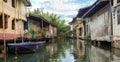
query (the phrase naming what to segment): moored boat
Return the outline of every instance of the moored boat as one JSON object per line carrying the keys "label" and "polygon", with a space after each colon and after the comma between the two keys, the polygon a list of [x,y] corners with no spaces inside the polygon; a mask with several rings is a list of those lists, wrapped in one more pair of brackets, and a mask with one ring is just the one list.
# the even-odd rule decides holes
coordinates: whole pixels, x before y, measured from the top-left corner
{"label": "moored boat", "polygon": [[13,53],[17,52],[18,53],[22,53],[31,52],[35,52],[40,46],[44,45],[45,42],[25,42],[21,43],[9,43],[7,44],[8,48],[8,52]]}

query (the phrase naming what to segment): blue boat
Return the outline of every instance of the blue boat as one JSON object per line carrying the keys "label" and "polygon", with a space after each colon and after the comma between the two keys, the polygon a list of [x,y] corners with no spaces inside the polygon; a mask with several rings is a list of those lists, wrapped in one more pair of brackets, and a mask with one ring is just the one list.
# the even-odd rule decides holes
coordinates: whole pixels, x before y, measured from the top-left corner
{"label": "blue boat", "polygon": [[17,52],[18,53],[22,53],[35,52],[40,46],[44,45],[45,42],[24,42],[22,43],[9,43],[7,44],[8,48],[8,52],[13,53]]}

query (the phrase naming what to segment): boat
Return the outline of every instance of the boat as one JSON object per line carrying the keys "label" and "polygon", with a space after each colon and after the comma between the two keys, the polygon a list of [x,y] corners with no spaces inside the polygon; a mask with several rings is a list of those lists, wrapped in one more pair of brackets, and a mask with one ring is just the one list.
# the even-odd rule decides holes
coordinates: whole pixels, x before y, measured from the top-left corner
{"label": "boat", "polygon": [[8,48],[8,52],[13,53],[17,52],[18,53],[22,53],[35,52],[39,47],[44,45],[45,42],[23,42],[21,43],[9,43],[7,44]]}

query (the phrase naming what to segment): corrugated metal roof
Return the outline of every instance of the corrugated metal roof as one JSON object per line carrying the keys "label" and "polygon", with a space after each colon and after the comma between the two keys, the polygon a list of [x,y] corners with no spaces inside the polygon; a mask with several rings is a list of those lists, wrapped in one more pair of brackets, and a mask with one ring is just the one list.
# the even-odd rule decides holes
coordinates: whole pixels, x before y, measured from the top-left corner
{"label": "corrugated metal roof", "polygon": [[97,0],[91,7],[82,17],[82,18],[89,17],[91,16],[104,7],[109,3],[109,0]]}
{"label": "corrugated metal roof", "polygon": [[45,27],[51,25],[55,27],[57,26],[55,25],[54,25],[49,22],[45,19],[43,19],[45,18],[41,16],[39,15],[40,16],[33,14],[29,14],[29,17],[28,18],[33,20],[36,21],[40,22],[42,26],[42,20],[43,22],[43,26]]}
{"label": "corrugated metal roof", "polygon": [[77,16],[77,17],[81,17],[92,7],[90,6],[87,7],[79,9]]}

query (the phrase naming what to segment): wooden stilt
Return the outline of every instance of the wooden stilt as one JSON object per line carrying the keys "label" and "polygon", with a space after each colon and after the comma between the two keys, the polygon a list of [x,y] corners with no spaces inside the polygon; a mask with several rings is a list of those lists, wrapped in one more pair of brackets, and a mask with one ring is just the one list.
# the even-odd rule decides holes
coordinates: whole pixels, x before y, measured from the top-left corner
{"label": "wooden stilt", "polygon": [[5,62],[7,62],[7,59],[5,54],[4,61]]}
{"label": "wooden stilt", "polygon": [[42,21],[42,33],[43,31],[43,19]]}
{"label": "wooden stilt", "polygon": [[94,41],[94,45],[96,45],[96,41],[94,39],[93,43]]}
{"label": "wooden stilt", "polygon": [[15,28],[14,33],[14,43],[16,43],[16,6],[17,2],[16,4],[17,1],[15,0],[15,20],[14,25],[15,23],[14,28]]}
{"label": "wooden stilt", "polygon": [[[20,28],[22,37],[22,42],[24,42],[23,35],[23,26],[21,26],[21,30]],[[21,10],[20,8],[20,18],[22,24],[22,6],[20,6]]]}
{"label": "wooden stilt", "polygon": [[5,30],[5,25],[4,12],[4,1],[2,0],[2,15],[3,27],[3,32],[4,44],[4,55],[6,55],[6,43]]}
{"label": "wooden stilt", "polygon": [[98,43],[98,47],[100,47],[101,43],[100,45],[100,41],[98,41],[97,45]]}
{"label": "wooden stilt", "polygon": [[[15,23],[14,28],[15,28],[14,33],[14,43],[16,43],[16,17],[17,5],[16,7],[17,3],[17,0],[15,0],[15,20],[14,25]],[[17,51],[17,46],[15,49],[15,56],[16,54],[15,58],[17,58],[17,54],[18,56]]]}

